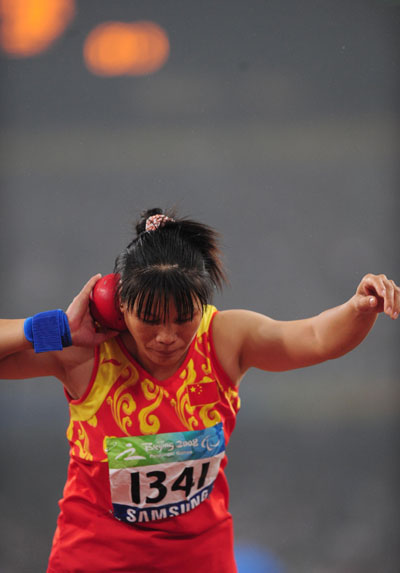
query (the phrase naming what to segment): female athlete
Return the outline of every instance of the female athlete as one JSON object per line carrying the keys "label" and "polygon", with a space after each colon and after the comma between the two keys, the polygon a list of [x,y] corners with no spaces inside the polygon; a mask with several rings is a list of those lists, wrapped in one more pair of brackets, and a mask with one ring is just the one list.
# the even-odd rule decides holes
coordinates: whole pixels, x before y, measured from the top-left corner
{"label": "female athlete", "polygon": [[252,367],[267,371],[281,371],[309,366],[344,355],[363,342],[381,312],[396,320],[400,311],[400,289],[384,275],[366,274],[349,301],[308,319],[282,322],[248,310],[217,311],[211,304],[213,291],[221,287],[226,277],[219,256],[216,233],[210,228],[194,221],[165,215],[160,209],[148,210],[137,225],[137,236],[116,259],[115,272],[119,280],[116,297],[127,328],[120,332],[99,328],[90,314],[90,295],[100,275],[92,276],[64,313],[60,310],[41,313],[25,320],[0,320],[0,374],[5,379],[53,376],[63,382],[71,418],[67,433],[70,446],[69,468],[47,572],[52,573],[155,573],[235,573],[232,518],[228,511],[228,488],[224,470],[226,463],[225,452],[240,405],[237,389],[247,370]]}

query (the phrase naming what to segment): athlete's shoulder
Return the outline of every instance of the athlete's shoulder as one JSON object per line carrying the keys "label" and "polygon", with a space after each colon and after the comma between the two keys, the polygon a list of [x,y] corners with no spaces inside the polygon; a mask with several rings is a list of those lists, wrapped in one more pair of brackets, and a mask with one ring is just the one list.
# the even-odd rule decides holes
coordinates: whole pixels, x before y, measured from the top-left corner
{"label": "athlete's shoulder", "polygon": [[215,313],[211,327],[211,335],[215,352],[220,364],[234,385],[238,386],[243,375],[240,366],[240,356],[244,338],[242,326],[243,319],[246,315],[246,311],[234,310],[223,310]]}

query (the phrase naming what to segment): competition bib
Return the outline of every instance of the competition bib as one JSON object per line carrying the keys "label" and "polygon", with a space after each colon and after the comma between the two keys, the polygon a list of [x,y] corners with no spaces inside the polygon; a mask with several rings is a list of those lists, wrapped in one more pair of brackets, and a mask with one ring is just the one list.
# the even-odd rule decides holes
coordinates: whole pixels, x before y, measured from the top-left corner
{"label": "competition bib", "polygon": [[214,485],[225,450],[225,443],[222,422],[212,427],[203,430],[166,433],[154,435],[117,438],[107,438],[107,446],[112,504],[116,518],[129,523],[145,522],[180,515],[193,509],[208,498]]}

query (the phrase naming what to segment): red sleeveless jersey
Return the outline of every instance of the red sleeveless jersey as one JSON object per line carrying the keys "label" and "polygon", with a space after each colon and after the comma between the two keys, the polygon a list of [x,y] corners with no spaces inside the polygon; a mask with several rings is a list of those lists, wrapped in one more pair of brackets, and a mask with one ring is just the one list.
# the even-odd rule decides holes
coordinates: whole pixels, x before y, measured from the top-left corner
{"label": "red sleeveless jersey", "polygon": [[166,380],[158,381],[143,369],[128,352],[119,336],[101,345],[95,351],[95,365],[88,389],[80,400],[69,400],[70,420],[67,435],[70,445],[70,464],[47,573],[150,573],[155,572],[172,573],[234,573],[236,569],[233,554],[233,535],[232,518],[228,511],[228,487],[224,471],[227,461],[225,449],[233,430],[240,405],[238,392],[220,365],[214,351],[211,332],[212,319],[217,311],[214,306],[208,306],[183,364],[175,374]]}

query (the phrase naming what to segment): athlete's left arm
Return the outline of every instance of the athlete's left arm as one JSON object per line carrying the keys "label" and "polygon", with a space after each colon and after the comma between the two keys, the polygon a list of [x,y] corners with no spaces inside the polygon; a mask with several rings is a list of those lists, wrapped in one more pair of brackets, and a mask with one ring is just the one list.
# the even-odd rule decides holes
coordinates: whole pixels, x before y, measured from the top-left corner
{"label": "athlete's left arm", "polygon": [[[397,318],[400,312],[400,288],[384,275],[367,274],[361,281],[354,296],[341,306],[327,310],[316,316],[302,320],[288,321],[277,321],[260,314],[243,310],[222,312],[217,327],[220,333],[229,332],[228,341],[236,356],[238,367],[236,379],[252,366],[264,370],[277,371],[288,370],[308,366],[342,356],[358,346],[367,335],[374,324],[379,313],[383,312],[393,319]],[[224,345],[219,344],[221,354],[224,355]]]}

